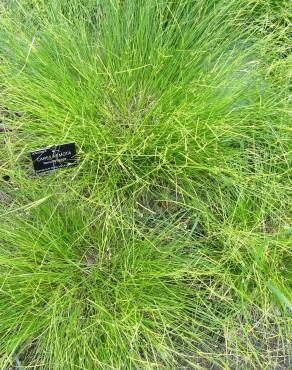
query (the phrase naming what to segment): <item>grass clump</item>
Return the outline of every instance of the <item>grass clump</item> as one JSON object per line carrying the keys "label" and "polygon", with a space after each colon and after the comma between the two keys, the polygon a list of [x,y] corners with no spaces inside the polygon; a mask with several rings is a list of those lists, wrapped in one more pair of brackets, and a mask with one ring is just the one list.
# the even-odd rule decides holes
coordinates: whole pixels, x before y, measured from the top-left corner
{"label": "grass clump", "polygon": [[[177,178],[178,172],[190,176],[200,172],[214,177],[213,172],[231,157],[238,153],[237,145],[243,141],[252,146],[252,135],[257,132],[245,121],[258,118],[252,116],[255,110],[250,113],[249,104],[262,105],[261,120],[269,114],[276,116],[274,94],[260,94],[267,86],[261,81],[261,87],[257,84],[263,77],[259,59],[263,46],[261,40],[252,46],[252,35],[241,27],[242,16],[235,2],[212,2],[204,6],[202,2],[176,4],[152,1],[146,5],[142,2],[120,2],[112,3],[104,1],[94,10],[77,2],[63,7],[54,3],[47,10],[48,14],[37,23],[37,16],[25,22],[4,22],[4,80],[7,75],[2,105],[11,109],[25,113],[21,120],[21,130],[17,134],[17,144],[14,148],[26,155],[28,151],[54,143],[75,141],[79,149],[81,178],[83,187],[86,180],[92,185],[94,178],[102,186],[112,186],[114,191],[127,187],[141,188],[146,184],[160,184],[162,179]],[[21,10],[18,17],[24,18],[29,11]],[[269,131],[269,124],[265,124],[265,130]],[[19,36],[14,38],[14,29]],[[224,166],[223,171],[232,171]]]}
{"label": "grass clump", "polygon": [[[21,360],[25,365],[46,366],[53,368],[93,368],[118,368],[145,367],[167,363],[174,365],[183,354],[178,351],[192,347],[191,340],[196,335],[192,331],[193,321],[188,312],[193,293],[189,285],[195,264],[206,264],[187,250],[193,247],[181,232],[174,237],[171,226],[145,234],[131,225],[107,224],[103,219],[91,221],[88,211],[84,218],[83,210],[67,204],[55,206],[49,201],[31,210],[29,217],[35,220],[33,224],[24,219],[23,215],[17,217],[18,231],[14,233],[14,224],[2,228],[2,241],[6,245],[1,251],[2,276],[7,277],[0,282],[4,293],[1,300],[1,312],[5,312],[2,322],[1,335],[5,343],[1,342],[1,351],[26,354]],[[174,341],[178,341],[179,348],[175,348]],[[13,261],[10,253],[14,253]]]}
{"label": "grass clump", "polygon": [[[2,367],[18,364],[32,368],[63,369],[126,369],[229,368],[234,369],[289,368],[288,317],[290,310],[288,261],[291,250],[291,148],[289,67],[291,63],[287,36],[289,5],[255,1],[200,0],[179,2],[163,1],[55,1],[13,1],[2,4],[0,25],[1,117],[1,165],[0,278],[0,354]],[[39,176],[33,174],[28,152],[40,147],[74,141],[78,150],[78,166]],[[271,19],[279,27],[270,27]]]}

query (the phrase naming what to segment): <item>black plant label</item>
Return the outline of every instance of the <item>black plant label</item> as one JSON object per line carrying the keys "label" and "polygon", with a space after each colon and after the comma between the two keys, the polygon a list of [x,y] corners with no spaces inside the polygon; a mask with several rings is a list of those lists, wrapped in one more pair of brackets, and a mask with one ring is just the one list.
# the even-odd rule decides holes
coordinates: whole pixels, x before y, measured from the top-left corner
{"label": "black plant label", "polygon": [[76,153],[76,146],[74,142],[69,143],[54,145],[44,148],[30,152],[35,172],[39,173],[52,171],[61,168],[66,168],[74,166],[77,164]]}

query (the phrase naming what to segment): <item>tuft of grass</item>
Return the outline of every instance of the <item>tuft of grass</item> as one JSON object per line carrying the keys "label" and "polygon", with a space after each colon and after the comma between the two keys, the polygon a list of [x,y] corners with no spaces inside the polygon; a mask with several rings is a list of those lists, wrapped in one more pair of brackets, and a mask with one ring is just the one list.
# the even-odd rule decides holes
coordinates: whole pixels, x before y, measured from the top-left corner
{"label": "tuft of grass", "polygon": [[[291,109],[289,35],[289,3],[257,0],[137,1],[127,0],[13,1],[0,4],[0,172],[0,366],[4,369],[12,366],[48,369],[234,369],[289,369],[289,259],[291,255]],[[42,147],[74,140],[78,151],[78,165],[74,168],[35,176],[28,152]]]}
{"label": "tuft of grass", "polygon": [[[4,364],[10,360],[9,354],[17,353],[24,366],[56,368],[130,368],[135,367],[150,368],[187,366],[202,341],[206,347],[207,341],[220,324],[219,317],[230,310],[224,286],[215,292],[205,283],[222,269],[217,261],[204,254],[198,242],[189,238],[178,221],[171,221],[164,227],[159,224],[147,232],[126,218],[107,221],[71,204],[56,205],[48,201],[30,209],[29,222],[23,214],[14,217],[14,222],[1,227],[1,238],[4,246],[1,250],[1,312],[6,314],[1,319],[1,352],[6,354]],[[209,318],[213,317],[213,324],[207,321],[203,310],[207,310]],[[17,221],[18,229],[13,228]],[[201,300],[205,301],[204,305],[199,304]]]}
{"label": "tuft of grass", "polygon": [[[179,173],[189,176],[217,176],[218,169],[228,175],[234,170],[224,163],[240,152],[237,147],[241,143],[252,148],[255,134],[260,145],[276,145],[274,130],[281,136],[281,119],[276,112],[281,108],[280,99],[274,100],[275,93],[264,77],[266,69],[262,68],[260,57],[268,40],[253,40],[252,31],[243,29],[242,15],[238,2],[212,1],[206,5],[202,2],[176,4],[165,2],[101,2],[95,10],[78,1],[66,6],[53,2],[38,22],[28,9],[20,7],[18,17],[26,20],[21,22],[14,16],[5,21],[2,29],[4,89],[1,106],[24,114],[16,125],[17,144],[13,144],[12,167],[28,174],[25,157],[29,151],[43,146],[74,140],[78,145],[80,165],[76,174],[82,185],[96,183],[102,186],[111,186],[114,190],[140,188],[148,184],[159,184],[162,179],[177,178]],[[278,94],[284,96],[285,86],[279,86]],[[255,128],[252,121],[259,121]]]}

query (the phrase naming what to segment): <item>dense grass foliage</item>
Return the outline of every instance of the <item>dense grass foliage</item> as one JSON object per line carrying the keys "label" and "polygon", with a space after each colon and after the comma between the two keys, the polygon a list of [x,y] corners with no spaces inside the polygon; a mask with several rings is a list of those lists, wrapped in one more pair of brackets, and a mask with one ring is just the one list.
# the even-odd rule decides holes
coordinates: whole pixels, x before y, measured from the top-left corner
{"label": "dense grass foliage", "polygon": [[[291,11],[290,2],[228,0],[148,1],[116,0],[34,0],[12,1],[0,4],[0,141],[0,243],[0,366],[5,369],[12,365],[45,369],[275,369],[289,369],[288,318],[292,308],[289,296],[289,259],[291,255],[292,216],[291,201],[291,58],[289,22]],[[78,165],[73,168],[35,176],[28,152],[41,147],[74,141],[78,151]]]}

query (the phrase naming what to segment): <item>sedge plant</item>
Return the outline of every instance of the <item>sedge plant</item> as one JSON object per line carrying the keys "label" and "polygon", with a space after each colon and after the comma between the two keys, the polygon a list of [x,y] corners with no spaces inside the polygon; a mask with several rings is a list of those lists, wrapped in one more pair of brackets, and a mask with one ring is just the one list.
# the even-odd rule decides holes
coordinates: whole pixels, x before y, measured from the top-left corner
{"label": "sedge plant", "polygon": [[[1,179],[0,260],[0,365],[50,369],[284,369],[289,368],[289,315],[291,311],[289,292],[289,258],[291,254],[291,123],[289,31],[289,2],[224,0],[155,1],[110,0],[34,1],[6,1],[1,5],[0,38]],[[29,154],[33,149],[74,141],[77,149],[77,166],[39,175],[34,174]]]}

